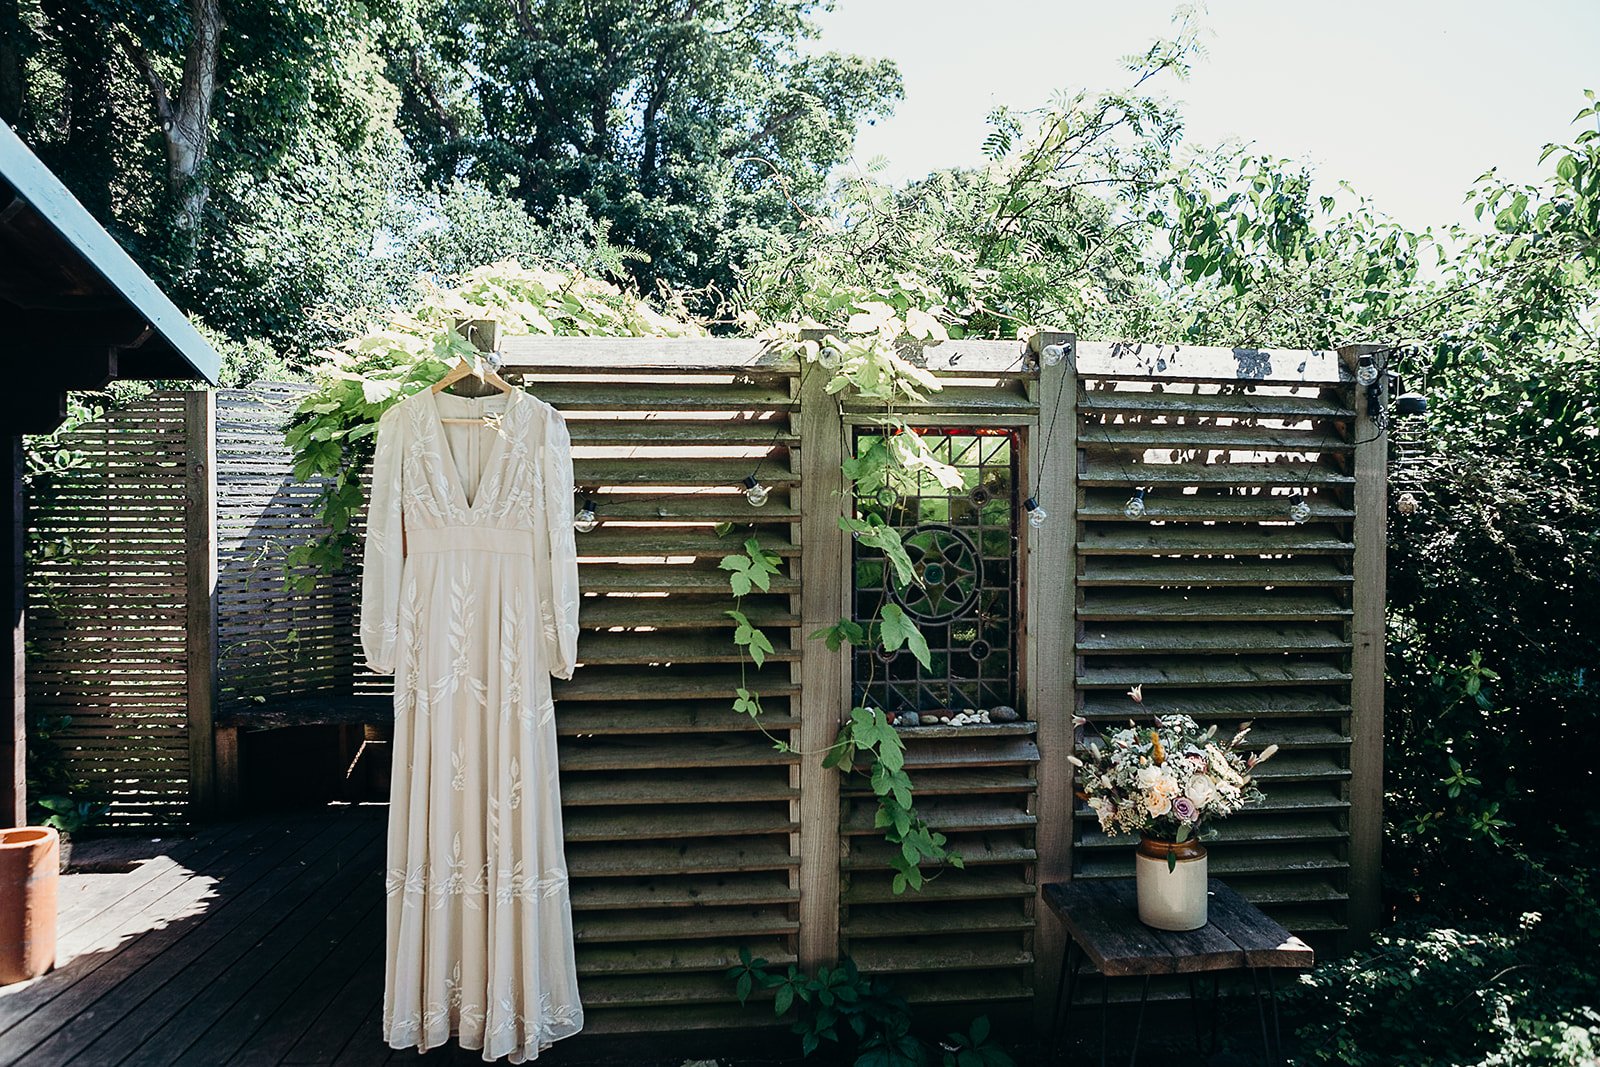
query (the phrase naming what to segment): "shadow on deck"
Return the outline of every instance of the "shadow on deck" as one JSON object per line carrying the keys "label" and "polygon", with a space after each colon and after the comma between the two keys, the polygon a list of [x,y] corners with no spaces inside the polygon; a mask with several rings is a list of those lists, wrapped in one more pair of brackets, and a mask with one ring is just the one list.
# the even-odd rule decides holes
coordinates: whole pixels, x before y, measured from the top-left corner
{"label": "shadow on deck", "polygon": [[[380,1037],[384,924],[382,878],[386,806],[340,806],[215,825],[192,836],[118,843],[95,850],[114,860],[61,878],[57,969],[35,981],[0,988],[0,1067],[55,1067],[59,1065],[342,1065],[483,1063],[478,1054],[447,1047],[426,1055],[389,1049]],[[663,1061],[661,1049],[634,1056],[578,1036],[542,1055],[540,1064],[683,1063],[682,1055]]]}

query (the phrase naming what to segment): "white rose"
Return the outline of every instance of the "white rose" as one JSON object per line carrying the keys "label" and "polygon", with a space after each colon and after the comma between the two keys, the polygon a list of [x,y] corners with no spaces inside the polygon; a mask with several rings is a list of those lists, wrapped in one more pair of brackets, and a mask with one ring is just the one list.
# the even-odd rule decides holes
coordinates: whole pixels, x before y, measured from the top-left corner
{"label": "white rose", "polygon": [[1155,789],[1157,782],[1164,778],[1164,773],[1159,767],[1147,766],[1139,769],[1136,775],[1136,785],[1142,791],[1150,791]]}
{"label": "white rose", "polygon": [[1212,778],[1204,773],[1192,775],[1186,789],[1186,797],[1199,808],[1204,808],[1215,797],[1216,787]]}

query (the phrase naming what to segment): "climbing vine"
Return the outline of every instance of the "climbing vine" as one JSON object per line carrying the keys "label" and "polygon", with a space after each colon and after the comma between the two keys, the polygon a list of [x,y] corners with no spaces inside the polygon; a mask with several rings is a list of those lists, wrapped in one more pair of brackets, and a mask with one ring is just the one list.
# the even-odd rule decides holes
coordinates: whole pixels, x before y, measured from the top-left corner
{"label": "climbing vine", "polygon": [[[290,552],[288,566],[326,573],[340,568],[357,545],[351,523],[364,501],[360,473],[369,461],[378,421],[390,406],[432,384],[459,359],[478,360],[479,352],[452,328],[458,320],[494,320],[504,333],[587,336],[689,336],[704,332],[680,306],[669,306],[667,315],[608,283],[579,274],[526,268],[507,262],[471,271],[454,287],[433,287],[423,302],[323,354],[326,368],[285,434],[297,479],[326,478],[319,509],[327,534]],[[938,380],[902,355],[902,348],[947,340],[943,309],[929,309],[916,291],[830,291],[817,309],[824,319],[775,326],[758,336],[799,359],[804,374],[826,373],[828,395],[847,394],[883,405],[873,421],[882,432],[867,439],[844,463],[848,506],[886,491],[913,491],[928,479],[947,490],[961,486],[961,474],[940,460],[896,409],[940,391]],[[731,695],[733,712],[750,717],[781,752],[821,758],[826,766],[866,776],[879,803],[875,824],[896,849],[890,858],[895,893],[921,888],[930,876],[925,867],[962,866],[961,857],[916,812],[902,737],[881,709],[862,703],[852,708],[835,741],[821,753],[804,753],[765,729],[760,694],[745,668],[762,668],[775,646],[744,609],[744,597],[767,590],[781,563],[752,537],[722,561],[731,597],[732,641],[741,654],[741,683]],[[843,619],[810,635],[835,651],[846,646],[908,652],[928,667],[930,648],[913,620],[886,596],[869,620]],[[863,519],[847,513],[838,523],[859,545],[882,554],[895,592],[903,592],[919,580],[897,530],[870,512]]]}

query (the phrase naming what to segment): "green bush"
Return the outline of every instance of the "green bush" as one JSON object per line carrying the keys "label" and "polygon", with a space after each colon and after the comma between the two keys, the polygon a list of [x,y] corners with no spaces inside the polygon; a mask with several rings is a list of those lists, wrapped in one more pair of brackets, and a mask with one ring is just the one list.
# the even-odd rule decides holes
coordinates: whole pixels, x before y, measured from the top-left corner
{"label": "green bush", "polygon": [[1415,917],[1393,925],[1356,954],[1323,965],[1284,997],[1293,1031],[1292,1062],[1299,1064],[1525,1067],[1560,1065],[1591,1067],[1600,1062],[1600,972],[1595,959],[1600,906],[1595,897],[1595,870],[1585,849],[1568,844],[1559,861],[1539,862],[1520,855],[1520,877],[1500,886],[1503,914],[1491,921],[1459,923]]}

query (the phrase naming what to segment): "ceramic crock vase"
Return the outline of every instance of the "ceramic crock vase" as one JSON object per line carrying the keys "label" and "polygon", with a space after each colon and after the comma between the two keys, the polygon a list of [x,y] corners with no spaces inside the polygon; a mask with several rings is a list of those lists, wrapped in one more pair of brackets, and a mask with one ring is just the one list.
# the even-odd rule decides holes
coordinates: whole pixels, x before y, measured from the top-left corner
{"label": "ceramic crock vase", "polygon": [[1138,915],[1141,922],[1156,929],[1171,931],[1187,931],[1203,927],[1208,921],[1208,864],[1206,849],[1195,840],[1178,843],[1143,837],[1135,853]]}
{"label": "ceramic crock vase", "polygon": [[57,892],[59,873],[59,835],[50,827],[20,827],[0,830],[0,986],[42,976],[54,965],[56,952]]}

